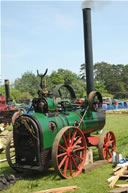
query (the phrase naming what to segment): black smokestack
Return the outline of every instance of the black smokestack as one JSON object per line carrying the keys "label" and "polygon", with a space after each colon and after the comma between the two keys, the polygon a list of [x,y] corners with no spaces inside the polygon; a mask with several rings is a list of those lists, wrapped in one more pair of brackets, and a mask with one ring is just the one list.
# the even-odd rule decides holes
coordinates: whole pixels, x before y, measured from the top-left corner
{"label": "black smokestack", "polygon": [[93,71],[93,60],[92,43],[92,39],[91,22],[91,9],[89,8],[84,8],[83,11],[83,19],[84,35],[84,39],[85,55],[85,60],[86,76],[87,91],[87,95],[89,95],[90,92],[94,90],[94,86]]}
{"label": "black smokestack", "polygon": [[10,95],[9,84],[9,80],[5,80],[5,88],[6,98],[6,102],[9,103],[10,99]]}

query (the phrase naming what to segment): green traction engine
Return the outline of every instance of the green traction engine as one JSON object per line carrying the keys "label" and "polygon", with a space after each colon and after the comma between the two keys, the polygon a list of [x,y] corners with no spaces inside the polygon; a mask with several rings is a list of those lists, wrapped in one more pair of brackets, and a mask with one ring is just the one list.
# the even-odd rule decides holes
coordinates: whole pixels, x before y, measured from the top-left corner
{"label": "green traction engine", "polygon": [[[86,34],[91,34],[90,21],[90,9],[84,9],[83,11],[85,34],[85,44],[86,66],[87,97],[84,102],[78,101],[76,99],[75,93],[72,87],[68,85],[59,85],[53,90],[52,94],[47,92],[45,78],[47,71],[42,75],[38,73],[41,78],[41,82],[40,86],[41,88],[38,93],[38,98],[34,98],[32,102],[32,106],[34,110],[34,114],[23,114],[18,117],[13,124],[13,133],[9,137],[6,149],[6,154],[9,165],[16,171],[22,171],[27,169],[36,170],[43,172],[53,166],[55,170],[62,178],[71,178],[80,174],[86,160],[87,148],[91,146],[97,146],[100,159],[107,159],[110,163],[112,160],[112,154],[116,147],[116,140],[112,131],[103,131],[100,137],[93,135],[97,133],[97,131],[103,130],[105,123],[105,114],[101,111],[102,103],[102,97],[100,93],[95,91],[94,90],[93,80],[91,48],[90,36]],[[15,154],[14,159],[11,159],[12,155],[11,151],[12,139],[14,144]]]}
{"label": "green traction engine", "polygon": [[[98,146],[99,155],[100,159],[106,159],[111,162],[112,158],[112,153],[115,149],[115,143],[116,143],[114,135],[111,131],[107,132],[102,132],[100,137],[90,135],[93,133],[102,130],[105,124],[105,114],[100,111],[102,103],[102,98],[99,92],[92,91],[86,100],[80,104],[76,99],[74,90],[68,85],[60,85],[56,87],[53,91],[54,95],[49,97],[44,83],[38,93],[39,97],[33,99],[32,104],[35,111],[33,114],[24,114],[18,117],[15,121],[13,125],[13,134],[9,137],[7,145],[6,150],[7,159],[9,164],[13,169],[17,171],[21,171],[25,169],[29,169],[33,170],[44,171],[50,167],[54,167],[57,172],[61,177],[66,178],[70,178],[76,176],[81,173],[83,167],[86,159],[86,151],[89,146]],[[11,160],[11,154],[10,150],[12,139],[12,135],[15,149],[15,159]],[[69,97],[65,96],[65,91],[68,96]]]}

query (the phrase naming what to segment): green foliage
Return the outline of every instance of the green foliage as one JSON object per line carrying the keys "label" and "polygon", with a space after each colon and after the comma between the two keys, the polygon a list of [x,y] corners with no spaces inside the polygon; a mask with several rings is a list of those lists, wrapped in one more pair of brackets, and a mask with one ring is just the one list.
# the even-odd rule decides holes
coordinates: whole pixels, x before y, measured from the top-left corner
{"label": "green foliage", "polygon": [[122,82],[123,80],[125,90],[127,91],[125,96],[128,98],[128,64],[126,65],[125,65],[122,71]]}
{"label": "green foliage", "polygon": [[80,72],[79,76],[81,80],[83,80],[85,83],[86,79],[86,71],[85,73],[86,64],[81,64],[80,68]]}
{"label": "green foliage", "polygon": [[110,80],[111,74],[110,76],[111,64],[105,63],[106,62],[102,62],[100,63],[96,63],[94,66],[94,72],[95,80],[98,81],[103,81],[105,85],[106,85],[106,84],[108,80],[109,78]]}
{"label": "green foliage", "polygon": [[[21,93],[18,89],[12,88],[10,88],[10,99],[16,101],[16,102],[20,100],[21,98]],[[5,94],[5,87],[3,86],[1,87],[0,88],[0,94],[1,92],[3,96],[6,97]]]}
{"label": "green foliage", "polygon": [[103,97],[109,97],[107,96],[113,97],[113,95],[108,93],[108,91],[106,89],[103,81],[98,81],[100,82],[95,82],[94,86],[95,84],[95,90],[99,92],[100,92]]}
{"label": "green foliage", "polygon": [[3,86],[0,87],[0,93],[3,94],[1,95],[5,97],[5,87]]}
{"label": "green foliage", "polygon": [[32,99],[33,98],[31,94],[28,92],[22,92],[20,98],[21,99]]}
{"label": "green foliage", "polygon": [[[67,84],[73,87],[74,90],[76,94],[76,96],[81,98],[85,96],[86,95],[85,90],[85,85],[83,81],[79,79],[79,77],[74,73],[68,70],[60,69],[56,72],[55,71],[51,73],[52,74],[48,76],[47,74],[46,78],[47,84],[47,89],[51,92],[55,86],[59,85],[60,84]],[[38,76],[36,76],[30,72],[26,72],[28,73],[23,74],[23,76],[15,81],[14,85],[16,89],[18,89],[21,93],[21,99],[34,98],[37,94],[38,89],[39,91],[40,79]]]}
{"label": "green foliage", "polygon": [[116,137],[117,148],[116,151],[122,153],[122,154],[124,158],[127,154],[128,156],[128,141],[127,143],[128,137],[127,125],[128,123],[128,114],[108,114],[106,120],[106,124],[104,129],[107,130],[112,130],[114,133]]}
{"label": "green foliage", "polygon": [[31,96],[35,97],[37,94],[37,92],[39,88],[39,78],[36,76],[31,72],[27,72],[23,74],[22,77],[16,80],[15,80],[14,84],[15,88],[19,90],[21,92],[28,92]]}
{"label": "green foliage", "polygon": [[10,88],[10,94],[11,100],[13,100],[17,102],[18,101],[21,99],[21,92],[18,90],[14,88]]}
{"label": "green foliage", "polygon": [[[113,65],[103,62],[99,63],[96,63],[94,66],[94,70],[95,80],[98,81],[103,81],[106,89],[109,93],[113,94],[115,98],[126,98],[128,95],[127,91],[128,79],[128,75],[127,64],[126,66],[121,64],[115,65],[113,63]],[[126,83],[127,81],[127,85]]]}
{"label": "green foliage", "polygon": [[[94,66],[94,71],[95,87],[96,91],[98,89],[102,94],[108,96],[109,94],[114,96],[114,98],[128,98],[128,64],[126,65],[119,64],[117,65],[113,64],[109,64],[105,62],[99,62],[101,63],[96,63]],[[86,78],[84,66],[86,65],[82,64],[81,63],[80,72],[80,78],[85,81]]]}
{"label": "green foliage", "polygon": [[56,85],[60,84],[64,84],[63,76],[57,72],[53,71],[55,72],[51,72],[53,73],[48,77],[47,78],[47,84],[48,90],[49,90],[53,89]]}
{"label": "green foliage", "polygon": [[74,73],[68,70],[60,69],[58,69],[58,74],[59,74],[63,77],[64,83],[65,84],[69,84],[70,85],[75,81],[78,79],[77,75]]}
{"label": "green foliage", "polygon": [[76,94],[77,98],[84,98],[86,96],[85,85],[83,82],[84,81],[82,81],[78,79],[78,80],[74,82],[71,84]]}
{"label": "green foliage", "polygon": [[[115,98],[124,98],[122,99],[128,98],[128,64],[124,65],[120,64],[116,65],[109,64],[105,62],[99,62],[101,63],[96,63],[94,66],[94,74],[95,86],[95,90],[99,91],[104,96],[112,96]],[[80,98],[85,97],[86,93],[85,88],[86,90],[86,81],[85,64],[81,64],[80,71],[80,75],[78,76],[74,73],[68,70],[60,69],[59,68],[57,72],[55,71],[50,74],[52,75],[46,76],[47,84],[47,89],[51,92],[55,86],[59,85],[60,84],[68,84],[74,88],[77,97]],[[23,95],[23,97],[28,98],[32,96],[32,98],[37,96],[37,92],[39,89],[40,82],[40,78],[30,72],[25,72],[22,77],[16,80],[15,79],[14,87],[22,93],[26,93],[27,91],[26,97],[25,94],[21,95],[21,99]],[[28,93],[30,94],[28,97]]]}

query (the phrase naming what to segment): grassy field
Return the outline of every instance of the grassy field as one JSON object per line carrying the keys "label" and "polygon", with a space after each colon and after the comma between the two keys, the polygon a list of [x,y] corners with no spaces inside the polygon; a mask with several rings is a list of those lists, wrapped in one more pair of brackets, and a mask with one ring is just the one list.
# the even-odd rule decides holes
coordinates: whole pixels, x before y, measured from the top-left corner
{"label": "grassy field", "polygon": [[[82,174],[75,178],[67,180],[62,179],[58,176],[56,174],[53,169],[51,169],[46,173],[29,172],[22,174],[18,174],[18,175],[23,177],[23,179],[18,181],[17,182],[16,184],[12,186],[7,190],[2,191],[2,193],[28,193],[35,192],[47,189],[60,187],[76,185],[81,188],[79,190],[75,190],[74,193],[108,193],[109,189],[108,187],[108,183],[106,182],[107,178],[111,177],[112,175],[112,164],[108,164],[101,168],[96,169],[86,174]],[[128,153],[128,114],[121,114],[123,115],[115,114],[107,114],[106,119],[105,131],[106,130],[111,130],[115,133],[117,141],[117,152],[118,152],[122,153],[124,158]],[[5,162],[0,164],[0,172],[4,174],[13,174],[11,173],[17,174],[8,166],[7,162]],[[96,151],[98,155],[98,151],[94,150],[94,160],[98,159],[97,158]],[[0,159],[4,158],[4,154],[3,156],[2,154]],[[123,181],[119,181],[118,183],[124,183]]]}

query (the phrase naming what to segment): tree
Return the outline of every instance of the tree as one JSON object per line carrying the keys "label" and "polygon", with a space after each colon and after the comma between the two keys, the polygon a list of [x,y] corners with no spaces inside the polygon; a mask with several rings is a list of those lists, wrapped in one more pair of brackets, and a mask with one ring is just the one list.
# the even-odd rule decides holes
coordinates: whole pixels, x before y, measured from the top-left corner
{"label": "tree", "polygon": [[53,90],[54,87],[59,84],[64,84],[63,76],[57,72],[53,71],[55,72],[51,72],[53,73],[48,77],[47,75],[47,87],[49,91]]}
{"label": "tree", "polygon": [[86,81],[86,72],[85,67],[86,69],[86,64],[82,63],[84,64],[81,64],[80,69],[80,74],[79,75],[80,79],[84,81],[85,83]]}
{"label": "tree", "polygon": [[64,84],[69,84],[70,86],[73,82],[74,81],[78,79],[77,75],[71,71],[70,70],[58,69],[58,75],[59,73],[64,81]]}
{"label": "tree", "polygon": [[27,99],[32,99],[33,98],[30,94],[29,92],[22,92],[20,98],[20,100]]}
{"label": "tree", "polygon": [[122,81],[124,82],[124,86],[125,90],[124,98],[128,98],[128,64],[126,65],[125,65],[122,71]]}
{"label": "tree", "polygon": [[78,79],[76,79],[78,80],[74,82],[73,81],[72,86],[76,94],[77,98],[85,98],[86,94],[86,90],[85,85],[83,82],[84,81],[82,81]]}
{"label": "tree", "polygon": [[98,82],[95,81],[94,86],[95,84],[95,90],[99,92],[100,92],[103,97],[107,96],[111,96],[113,95],[109,94],[105,87],[105,86],[103,81],[98,81],[100,82],[96,81]]}
{"label": "tree", "polygon": [[18,90],[14,88],[10,88],[10,96],[11,100],[15,100],[13,101],[18,102],[21,98],[21,92]]}
{"label": "tree", "polygon": [[1,95],[5,97],[5,87],[3,86],[0,87],[0,93],[3,94]]}
{"label": "tree", "polygon": [[96,63],[94,66],[94,77],[95,81],[102,81],[105,85],[106,87],[107,84],[108,79],[109,81],[111,74],[110,76],[111,69],[111,65],[107,63],[103,62],[99,63]]}
{"label": "tree", "polygon": [[[128,97],[128,65],[116,64],[118,65],[113,64],[109,64],[105,62],[99,62],[101,63],[96,63],[94,66],[94,74],[95,86],[95,90],[97,90],[101,92],[104,96],[106,93],[106,95],[110,94],[114,95],[115,98],[124,98]],[[80,79],[84,80],[84,81],[86,80],[85,65],[86,64],[81,64],[80,71]]]}
{"label": "tree", "polygon": [[99,63],[96,63],[94,66],[94,70],[95,80],[96,82],[103,81],[105,88],[109,93],[113,94],[115,98],[124,98],[128,95],[126,95],[128,88],[128,69],[127,64],[126,66],[121,64],[116,65],[114,64],[110,64],[103,62]]}
{"label": "tree", "polygon": [[[77,97],[84,97],[86,93],[85,92],[85,85],[81,79],[74,73],[68,70],[60,69],[59,68],[57,72],[52,72],[50,76],[46,75],[47,89],[48,91],[52,92],[53,88],[58,85],[61,84],[67,84],[73,87],[73,88],[76,93]],[[21,98],[28,98],[32,96],[32,98],[36,96],[39,89],[40,82],[40,78],[37,76],[36,76],[30,72],[25,72],[22,77],[16,80],[15,81],[14,85],[16,89],[18,89],[22,94],[21,93]]]}
{"label": "tree", "polygon": [[[94,76],[94,80],[95,90],[99,91],[99,93],[100,91],[102,95],[109,95],[109,94],[106,88],[105,84],[106,78],[107,80],[106,75],[104,70],[105,68],[109,70],[110,66],[110,65],[104,62],[100,63],[96,63],[94,66],[94,72],[93,70]],[[85,83],[86,85],[86,74],[85,69],[86,65],[85,64],[81,64],[80,69],[80,76],[79,74],[81,81],[82,79]]]}
{"label": "tree", "polygon": [[39,86],[40,82],[39,81],[39,77],[35,76],[32,72],[27,72],[23,74],[22,77],[16,80],[15,79],[14,86],[14,87],[20,91],[21,92],[27,92],[33,97],[37,96],[37,91],[39,90]]}

